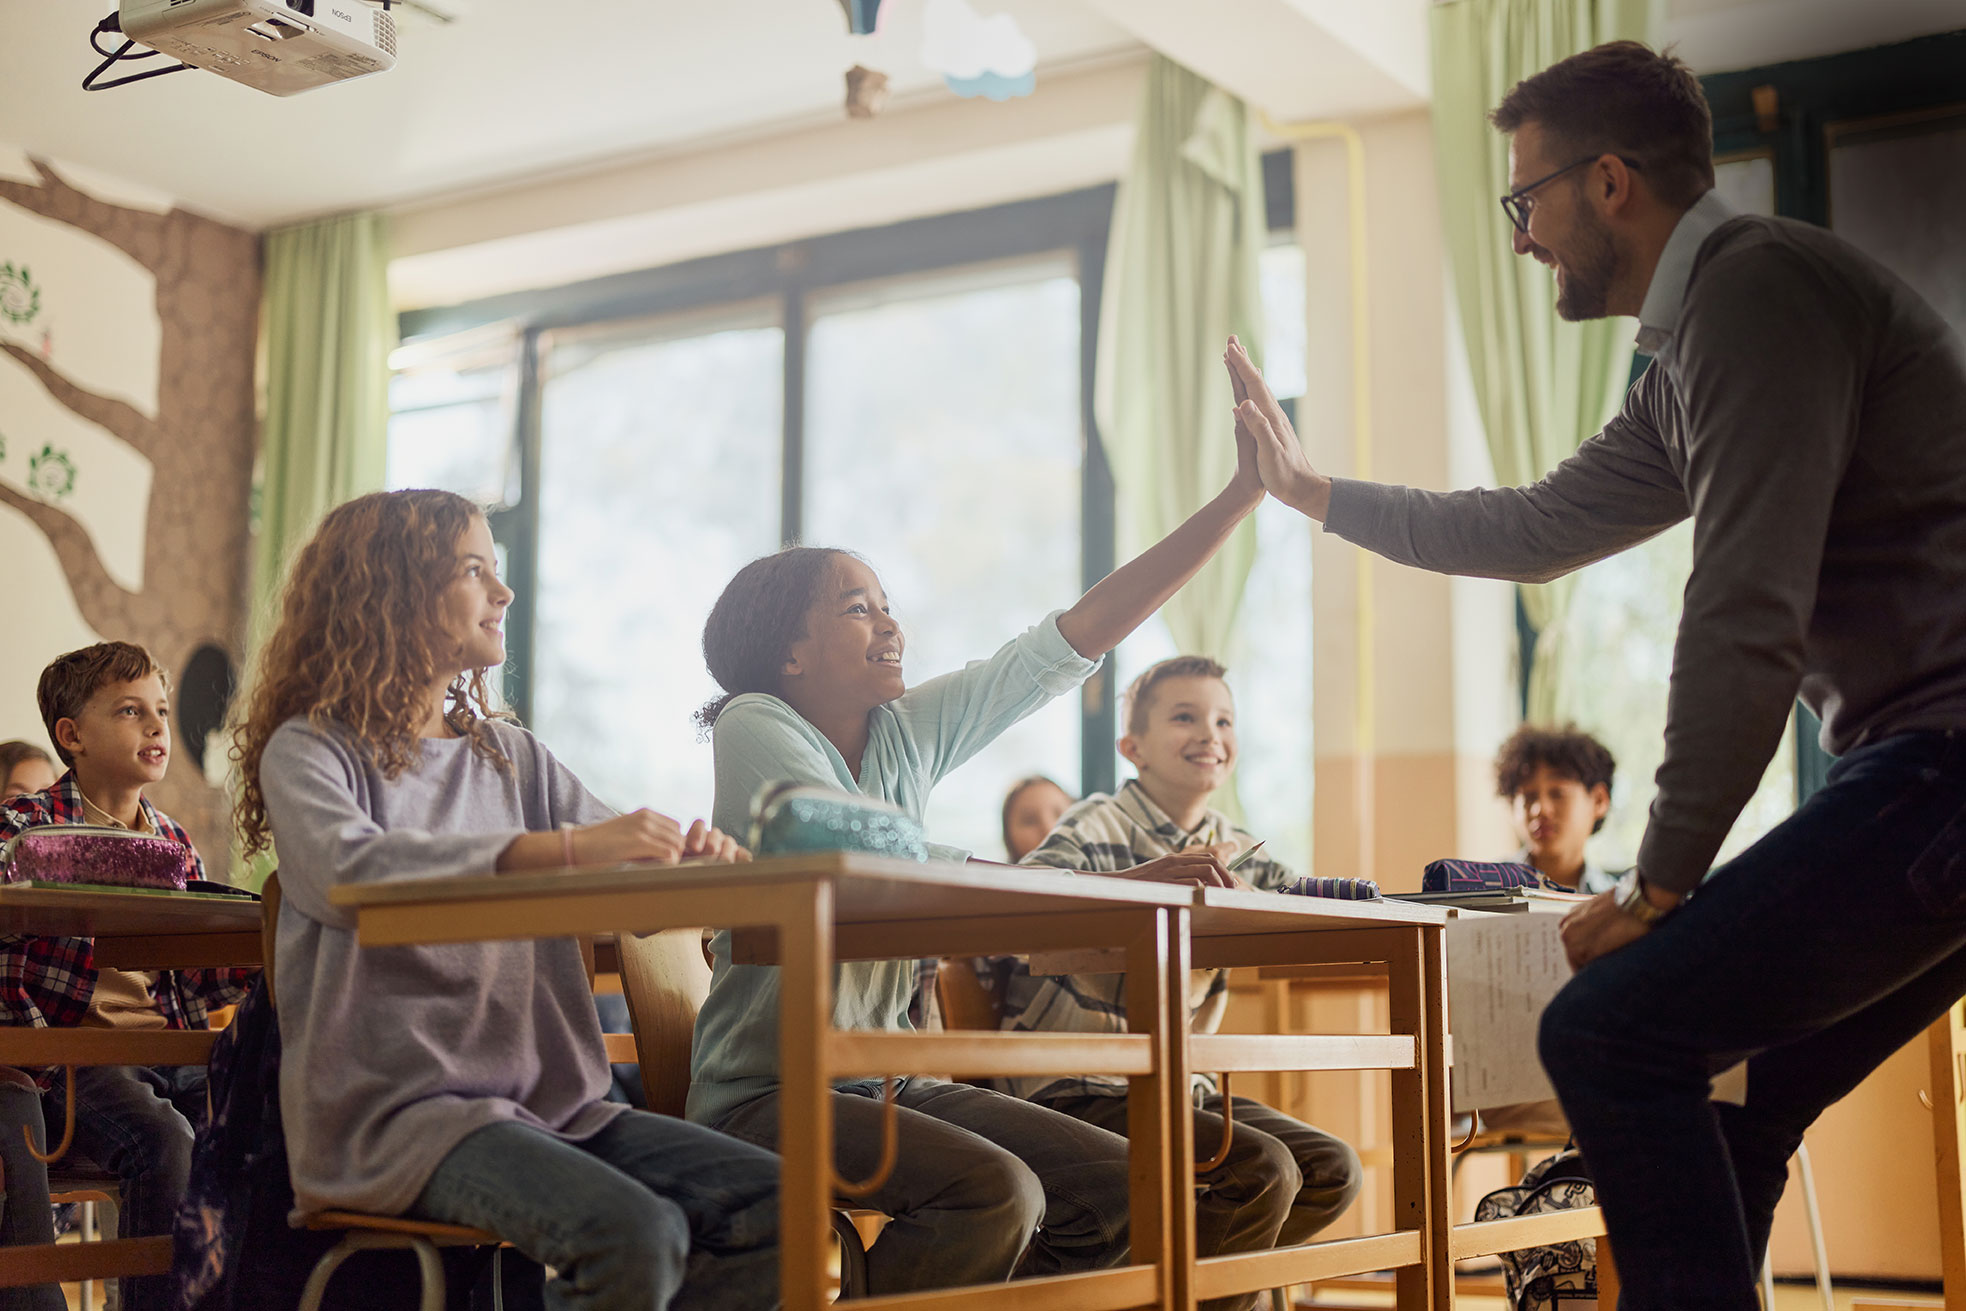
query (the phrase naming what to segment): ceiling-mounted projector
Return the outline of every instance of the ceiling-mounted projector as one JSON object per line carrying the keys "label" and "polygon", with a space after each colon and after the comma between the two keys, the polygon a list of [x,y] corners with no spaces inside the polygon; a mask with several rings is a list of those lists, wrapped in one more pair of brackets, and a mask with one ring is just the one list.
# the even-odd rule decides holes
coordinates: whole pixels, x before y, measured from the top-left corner
{"label": "ceiling-mounted projector", "polygon": [[359,0],[119,0],[120,29],[125,37],[184,63],[282,97],[387,70],[397,62],[394,17]]}

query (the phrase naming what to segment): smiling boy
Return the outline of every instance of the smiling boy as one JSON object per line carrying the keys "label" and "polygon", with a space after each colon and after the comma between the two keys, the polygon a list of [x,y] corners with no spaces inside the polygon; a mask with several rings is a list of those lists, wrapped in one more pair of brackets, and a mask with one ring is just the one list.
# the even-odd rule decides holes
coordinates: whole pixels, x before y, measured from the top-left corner
{"label": "smiling boy", "polygon": [[[166,674],[140,645],[110,641],[59,656],[41,674],[37,695],[46,730],[68,770],[44,792],[11,798],[0,805],[0,840],[41,825],[92,824],[165,837],[184,845],[192,874],[202,877],[202,865],[186,833],[143,795],[166,774],[171,755],[170,698]],[[255,971],[226,969],[144,972],[99,968],[89,938],[0,936],[0,1022],[31,1027],[205,1028],[208,1007],[238,1002]],[[122,1179],[119,1235],[126,1238],[169,1234],[188,1176],[194,1119],[202,1114],[206,1076],[203,1067],[159,1068],[92,1066],[75,1070],[75,1149]],[[148,1276],[123,1281],[125,1311],[149,1311],[169,1305],[170,1276]],[[54,1086],[55,1070],[36,1071],[49,1123],[63,1119],[65,1091]]]}
{"label": "smiling boy", "polygon": [[[1127,688],[1122,709],[1126,730],[1117,747],[1137,773],[1113,795],[1095,794],[1069,808],[1043,843],[1021,860],[1023,865],[1119,875],[1180,851],[1210,850],[1225,864],[1256,841],[1208,802],[1227,781],[1236,759],[1235,705],[1222,665],[1205,657],[1183,656],[1153,664]],[[1360,1189],[1360,1164],[1355,1152],[1341,1141],[1249,1098],[1235,1097],[1229,1157],[1215,1170],[1197,1178],[1196,1249],[1204,1257],[1302,1243],[1342,1213]],[[1034,977],[1023,960],[985,960],[991,982],[1002,977],[1002,1028],[1023,1031],[1120,1032],[1126,1030],[1123,974]],[[1123,1078],[1083,1077],[999,1079],[1001,1089],[1123,1135],[1127,1126],[1127,1086]],[[1195,1077],[1195,1139],[1198,1158],[1212,1158],[1224,1134],[1224,1099],[1211,1080]],[[1213,1032],[1226,1005],[1226,970],[1194,971],[1189,992],[1194,1032]],[[1237,878],[1256,888],[1278,889],[1292,878],[1289,869],[1259,853],[1238,868]],[[1206,1311],[1254,1307],[1254,1294],[1202,1303]]]}

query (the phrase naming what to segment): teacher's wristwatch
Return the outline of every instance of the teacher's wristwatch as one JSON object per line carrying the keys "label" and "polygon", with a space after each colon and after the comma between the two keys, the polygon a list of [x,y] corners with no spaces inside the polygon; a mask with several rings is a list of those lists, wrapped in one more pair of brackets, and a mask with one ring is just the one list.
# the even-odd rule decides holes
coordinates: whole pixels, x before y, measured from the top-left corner
{"label": "teacher's wristwatch", "polygon": [[1618,880],[1613,889],[1614,902],[1622,913],[1648,928],[1655,925],[1669,914],[1673,908],[1662,909],[1652,903],[1645,895],[1645,887],[1638,871],[1634,869],[1628,872]]}

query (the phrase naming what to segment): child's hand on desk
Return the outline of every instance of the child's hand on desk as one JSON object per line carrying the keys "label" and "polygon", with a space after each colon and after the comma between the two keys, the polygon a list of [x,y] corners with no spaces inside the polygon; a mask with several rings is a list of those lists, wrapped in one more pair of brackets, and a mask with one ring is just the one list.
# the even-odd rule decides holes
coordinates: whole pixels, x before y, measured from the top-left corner
{"label": "child's hand on desk", "polygon": [[713,862],[748,862],[751,858],[750,852],[736,842],[734,838],[698,819],[691,826],[683,841],[683,855]]}
{"label": "child's hand on desk", "polygon": [[1224,863],[1212,847],[1179,852],[1124,870],[1110,872],[1109,876],[1145,881],[1209,887],[1232,888],[1237,886],[1237,880],[1224,867]]}
{"label": "child's hand on desk", "polygon": [[675,819],[644,808],[595,824],[575,828],[570,836],[570,865],[599,865],[629,862],[673,862],[685,853],[685,836],[681,826]]}

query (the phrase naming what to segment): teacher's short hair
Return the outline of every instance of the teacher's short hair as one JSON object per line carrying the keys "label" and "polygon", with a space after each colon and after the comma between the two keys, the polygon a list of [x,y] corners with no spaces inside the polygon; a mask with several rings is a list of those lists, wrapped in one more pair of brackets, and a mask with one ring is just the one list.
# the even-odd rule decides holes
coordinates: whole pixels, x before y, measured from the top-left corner
{"label": "teacher's short hair", "polygon": [[1537,123],[1563,157],[1552,164],[1603,154],[1618,154],[1639,161],[1639,174],[1663,203],[1685,209],[1714,186],[1711,113],[1698,79],[1682,60],[1636,41],[1613,41],[1573,55],[1516,84],[1489,117],[1501,132],[1513,134],[1525,123]]}

